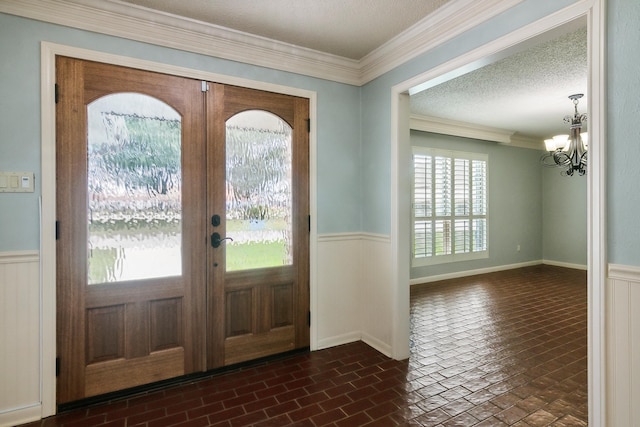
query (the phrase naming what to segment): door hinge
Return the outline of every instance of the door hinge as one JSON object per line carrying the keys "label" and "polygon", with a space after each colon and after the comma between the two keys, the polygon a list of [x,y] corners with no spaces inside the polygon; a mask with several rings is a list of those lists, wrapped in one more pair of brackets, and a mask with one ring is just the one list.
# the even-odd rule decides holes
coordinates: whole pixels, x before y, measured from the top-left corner
{"label": "door hinge", "polygon": [[60,366],[61,362],[60,361],[60,357],[56,357],[55,364],[55,373],[56,377],[59,377],[60,373]]}
{"label": "door hinge", "polygon": [[308,231],[311,232],[311,218],[309,214],[308,217]]}
{"label": "door hinge", "polygon": [[59,101],[59,86],[56,82],[54,85],[54,99],[56,105]]}
{"label": "door hinge", "polygon": [[308,311],[307,320],[308,326],[311,326],[311,315],[310,311]]}
{"label": "door hinge", "polygon": [[201,81],[201,91],[203,92],[207,92],[209,90],[209,86],[207,81]]}
{"label": "door hinge", "polygon": [[55,240],[59,240],[60,234],[60,225],[59,221],[56,221],[55,224]]}
{"label": "door hinge", "polygon": [[311,130],[311,120],[309,119],[305,120],[307,121],[307,130],[309,134]]}

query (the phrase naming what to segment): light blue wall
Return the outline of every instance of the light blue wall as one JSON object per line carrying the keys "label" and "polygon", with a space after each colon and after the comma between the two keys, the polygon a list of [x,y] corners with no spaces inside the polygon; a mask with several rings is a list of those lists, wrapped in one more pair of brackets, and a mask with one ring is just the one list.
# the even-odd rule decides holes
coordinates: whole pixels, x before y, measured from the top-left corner
{"label": "light blue wall", "polygon": [[319,233],[352,232],[361,230],[360,99],[360,89],[356,87],[298,75],[180,51],[11,16],[0,13],[0,84],[2,89],[0,99],[0,171],[31,171],[36,173],[36,193],[0,194],[0,251],[32,250],[39,248],[38,199],[40,195],[40,41],[46,41],[217,73],[311,90],[317,92],[318,229]]}
{"label": "light blue wall", "polygon": [[640,127],[637,122],[640,115],[640,51],[638,44],[640,37],[640,2],[636,0],[608,0],[608,72],[607,99],[608,121],[607,156],[608,170],[607,176],[608,228],[608,254],[610,263],[634,266],[640,266],[640,136]]}
{"label": "light blue wall", "polygon": [[[411,131],[411,145],[459,151],[483,153],[488,155],[488,183],[489,221],[488,226],[489,258],[476,260],[411,268],[411,278],[418,278],[444,274],[540,260],[542,256],[543,217],[542,208],[542,168],[539,162],[540,153],[534,150],[505,146],[491,142],[416,131]],[[520,252],[516,251],[520,244]]]}
{"label": "light blue wall", "polygon": [[362,111],[363,169],[362,183],[363,193],[363,231],[368,232],[386,234],[390,233],[391,210],[390,203],[391,197],[390,180],[390,121],[391,87],[444,63],[528,24],[544,17],[575,2],[574,0],[526,0],[507,11],[440,46],[427,52],[387,73],[364,86],[362,90],[363,107]]}
{"label": "light blue wall", "polygon": [[587,176],[579,176],[575,173],[572,177],[561,176],[561,169],[551,168],[543,168],[542,178],[543,222],[543,259],[557,262],[587,266]]}
{"label": "light blue wall", "polygon": [[[640,35],[640,3],[636,0],[607,0],[607,137],[607,188],[608,260],[613,263],[640,267],[640,228],[638,217],[640,206],[640,192],[637,187],[640,180],[640,127],[633,122],[640,114],[640,51],[637,46]],[[453,40],[389,72],[363,87],[363,171],[362,182],[364,198],[363,203],[363,231],[388,234],[390,230],[390,187],[385,179],[390,175],[389,157],[390,153],[390,95],[392,86],[432,68],[526,24],[532,22],[573,3],[573,0],[526,0],[503,14],[465,33]]]}
{"label": "light blue wall", "polygon": [[[0,14],[0,136],[0,171],[36,171],[36,194],[0,194],[0,251],[37,249],[39,245],[38,209],[40,157],[39,42],[43,40],[259,80],[318,91],[318,224],[320,233],[359,231],[388,234],[390,230],[390,100],[392,86],[478,47],[487,42],[571,4],[574,0],[525,0],[510,10],[445,44],[389,72],[360,89],[350,86],[129,41]],[[633,125],[633,119],[640,114],[640,51],[636,48],[640,35],[640,3],[635,0],[607,0],[608,27],[607,139],[608,256],[612,263],[640,266],[640,231],[637,212],[640,202],[638,161],[640,157],[640,127]]]}

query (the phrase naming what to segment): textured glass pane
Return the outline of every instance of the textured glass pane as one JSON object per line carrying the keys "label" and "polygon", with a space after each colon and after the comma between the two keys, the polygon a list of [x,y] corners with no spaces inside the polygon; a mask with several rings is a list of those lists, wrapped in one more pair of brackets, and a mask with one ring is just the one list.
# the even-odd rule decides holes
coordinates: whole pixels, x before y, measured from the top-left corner
{"label": "textured glass pane", "polygon": [[226,124],[226,216],[227,236],[234,240],[226,242],[226,270],[230,271],[279,266],[292,264],[292,239],[291,144],[292,129],[287,123],[269,112],[253,110],[240,113],[229,119]]}
{"label": "textured glass pane", "polygon": [[182,274],[181,249],[181,119],[175,110],[157,99],[142,94],[122,93],[103,97],[88,105],[88,284],[174,276]]}

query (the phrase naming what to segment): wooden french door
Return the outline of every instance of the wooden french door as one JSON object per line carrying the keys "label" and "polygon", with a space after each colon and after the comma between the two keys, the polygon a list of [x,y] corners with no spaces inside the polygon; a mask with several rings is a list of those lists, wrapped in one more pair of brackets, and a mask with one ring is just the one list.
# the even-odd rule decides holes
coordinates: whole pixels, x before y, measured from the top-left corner
{"label": "wooden french door", "polygon": [[308,346],[308,162],[308,100],[82,60],[60,57],[56,61],[57,88],[56,123],[57,219],[57,302],[58,404]]}
{"label": "wooden french door", "polygon": [[[208,115],[208,149],[216,154],[207,156],[208,162],[209,211],[212,215],[209,227],[211,235],[208,260],[212,273],[208,277],[208,328],[212,336],[207,350],[209,368],[232,364],[309,345],[308,311],[309,307],[308,273],[309,222],[308,100],[300,98],[214,83],[207,94],[207,105],[215,105]],[[268,165],[288,165],[278,167]]]}

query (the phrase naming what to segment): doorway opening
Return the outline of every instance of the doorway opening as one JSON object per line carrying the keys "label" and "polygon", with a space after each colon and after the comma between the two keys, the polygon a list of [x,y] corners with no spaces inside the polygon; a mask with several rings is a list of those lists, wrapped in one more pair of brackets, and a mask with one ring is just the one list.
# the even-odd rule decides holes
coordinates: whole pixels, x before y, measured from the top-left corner
{"label": "doorway opening", "polygon": [[393,87],[391,112],[392,146],[391,166],[392,188],[392,246],[393,258],[397,260],[393,273],[396,285],[394,297],[394,309],[397,314],[394,318],[393,332],[394,358],[408,357],[408,306],[410,275],[409,271],[410,249],[410,233],[405,220],[410,217],[409,207],[410,203],[406,189],[411,187],[407,177],[400,172],[410,160],[410,91],[425,86],[433,85],[493,60],[508,56],[515,49],[521,49],[537,37],[579,18],[586,17],[588,32],[589,56],[589,97],[588,113],[590,120],[590,133],[588,187],[588,296],[589,420],[592,425],[605,425],[604,304],[604,285],[606,278],[606,264],[604,249],[606,240],[604,187],[604,76],[602,71],[604,62],[604,8],[601,1],[591,2],[580,2],[531,25],[524,27],[468,53]]}

